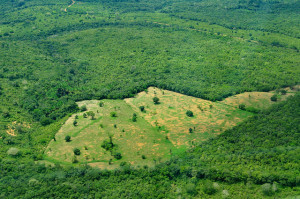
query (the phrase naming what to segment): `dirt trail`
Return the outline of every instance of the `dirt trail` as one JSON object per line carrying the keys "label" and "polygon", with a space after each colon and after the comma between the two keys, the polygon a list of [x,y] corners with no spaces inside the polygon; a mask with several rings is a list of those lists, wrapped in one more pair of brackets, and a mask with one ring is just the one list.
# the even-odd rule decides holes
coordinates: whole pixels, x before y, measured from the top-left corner
{"label": "dirt trail", "polygon": [[63,10],[66,12],[67,12],[67,9],[71,7],[71,6],[75,4],[75,2],[76,1],[72,0],[72,2],[68,7]]}

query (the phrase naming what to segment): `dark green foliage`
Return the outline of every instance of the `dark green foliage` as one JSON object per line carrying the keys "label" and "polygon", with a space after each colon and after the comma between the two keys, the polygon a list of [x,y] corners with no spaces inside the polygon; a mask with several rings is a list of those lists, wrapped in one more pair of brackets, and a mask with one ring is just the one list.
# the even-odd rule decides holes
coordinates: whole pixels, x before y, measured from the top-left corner
{"label": "dark green foliage", "polygon": [[193,133],[193,129],[191,128],[189,128],[189,133]]}
{"label": "dark green foliage", "polygon": [[106,140],[105,139],[101,145],[101,147],[105,149],[107,151],[111,151],[113,149],[114,145],[111,141]]}
{"label": "dark green foliage", "polygon": [[140,106],[139,108],[141,112],[145,112],[145,107],[144,106]]}
{"label": "dark green foliage", "polygon": [[216,187],[214,186],[212,182],[206,182],[203,187],[204,194],[205,193],[209,195],[212,195],[216,193],[217,191]]}
{"label": "dark green foliage", "polygon": [[245,104],[240,104],[239,107],[239,109],[244,110],[246,110],[246,108]]}
{"label": "dark green foliage", "polygon": [[154,104],[159,104],[160,102],[159,103],[159,98],[157,97],[153,97],[153,100]]}
{"label": "dark green foliage", "polygon": [[67,135],[65,138],[65,140],[66,142],[70,142],[71,141],[71,137]]}
{"label": "dark green foliage", "polygon": [[87,109],[86,105],[84,105],[80,107],[80,111],[82,112],[87,111]]}
{"label": "dark green foliage", "polygon": [[119,160],[123,157],[122,156],[120,152],[116,152],[114,155],[114,157],[118,160]]}
{"label": "dark green foliage", "polygon": [[73,126],[77,126],[78,123],[75,119],[73,122]]}
{"label": "dark green foliage", "polygon": [[194,115],[192,111],[188,110],[187,109],[186,114],[188,117],[193,117]]}
{"label": "dark green foliage", "polygon": [[270,98],[272,102],[273,100],[275,103],[278,99],[277,95],[276,94],[274,95]]}
{"label": "dark green foliage", "polygon": [[81,154],[80,149],[76,148],[73,149],[74,155],[80,156],[79,155]]}
{"label": "dark green foliage", "polygon": [[283,95],[286,95],[287,93],[287,91],[283,89],[279,92]]}
{"label": "dark green foliage", "polygon": [[83,115],[83,118],[87,118],[87,114],[85,112]]}
{"label": "dark green foliage", "polygon": [[104,102],[99,102],[99,106],[102,107],[104,106]]}
{"label": "dark green foliage", "polygon": [[110,115],[112,117],[117,117],[117,116],[116,112],[111,112]]}
{"label": "dark green foliage", "polygon": [[144,155],[142,155],[142,159],[146,159],[146,156]]}
{"label": "dark green foliage", "polygon": [[136,113],[133,113],[132,120],[134,122],[138,121],[137,120],[137,116]]}

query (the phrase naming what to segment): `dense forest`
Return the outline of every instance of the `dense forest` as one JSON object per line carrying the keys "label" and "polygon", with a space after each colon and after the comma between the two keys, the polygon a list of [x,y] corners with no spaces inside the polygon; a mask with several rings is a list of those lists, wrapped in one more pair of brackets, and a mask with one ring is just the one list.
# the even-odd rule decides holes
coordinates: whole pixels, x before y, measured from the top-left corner
{"label": "dense forest", "polygon": [[81,100],[100,99],[121,99],[134,96],[139,92],[153,86],[213,101],[219,101],[229,96],[248,91],[269,91],[299,85],[300,73],[300,2],[296,0],[226,0],[222,1],[206,0],[80,0],[76,1],[64,0],[10,0],[0,2],[0,185],[1,189],[0,198],[64,198],[68,197],[81,198],[109,198],[122,197],[141,198],[149,197],[156,198],[223,197],[260,198],[275,194],[281,197],[300,195],[299,184],[299,137],[299,95],[277,105],[268,110],[258,114],[247,121],[215,138],[204,143],[167,162],[159,164],[154,168],[132,168],[127,164],[115,171],[98,170],[88,167],[68,167],[61,165],[46,166],[42,164],[45,149],[56,133],[71,114],[79,110],[76,102]]}

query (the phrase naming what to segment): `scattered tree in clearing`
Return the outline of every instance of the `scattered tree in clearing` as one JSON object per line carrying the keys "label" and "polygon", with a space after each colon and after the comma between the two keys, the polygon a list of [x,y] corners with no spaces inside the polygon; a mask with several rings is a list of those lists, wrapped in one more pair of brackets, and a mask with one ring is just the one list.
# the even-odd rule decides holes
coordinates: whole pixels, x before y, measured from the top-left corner
{"label": "scattered tree in clearing", "polygon": [[103,107],[104,105],[103,101],[102,103],[101,101],[99,104],[100,107]]}
{"label": "scattered tree in clearing", "polygon": [[83,118],[87,118],[87,114],[85,112],[83,115]]}
{"label": "scattered tree in clearing", "polygon": [[154,104],[159,104],[160,102],[159,103],[159,98],[158,97],[154,97],[153,100]]}
{"label": "scattered tree in clearing", "polygon": [[110,115],[112,117],[117,117],[117,116],[116,112],[111,112]]}
{"label": "scattered tree in clearing", "polygon": [[189,133],[193,133],[193,129],[191,128],[189,128]]}
{"label": "scattered tree in clearing", "polygon": [[75,119],[79,119],[79,116],[77,115],[76,114]]}
{"label": "scattered tree in clearing", "polygon": [[188,117],[193,117],[194,116],[192,111],[188,110],[187,109],[186,114]]}
{"label": "scattered tree in clearing", "polygon": [[118,160],[120,160],[122,157],[121,153],[118,152],[114,154],[114,157]]}
{"label": "scattered tree in clearing", "polygon": [[95,118],[95,113],[92,111],[90,111],[86,114],[89,116],[91,116],[91,120],[94,120]]}
{"label": "scattered tree in clearing", "polygon": [[71,140],[71,138],[68,134],[65,138],[66,143],[67,142],[70,142]]}
{"label": "scattered tree in clearing", "polygon": [[141,112],[145,112],[145,107],[144,106],[140,106],[139,108]]}
{"label": "scattered tree in clearing", "polygon": [[83,112],[87,110],[87,109],[86,105],[84,105],[80,107],[80,111]]}
{"label": "scattered tree in clearing", "polygon": [[277,95],[273,95],[270,99],[272,101],[276,102],[278,100]]}
{"label": "scattered tree in clearing", "polygon": [[75,120],[74,119],[73,126],[77,126],[78,122]]}
{"label": "scattered tree in clearing", "polygon": [[136,113],[133,113],[132,120],[134,122],[138,121],[137,120],[137,116]]}
{"label": "scattered tree in clearing", "polygon": [[76,148],[75,147],[73,151],[75,155],[79,156],[81,154],[80,149]]}
{"label": "scattered tree in clearing", "polygon": [[245,104],[239,104],[239,109],[244,110],[246,110],[246,108]]}

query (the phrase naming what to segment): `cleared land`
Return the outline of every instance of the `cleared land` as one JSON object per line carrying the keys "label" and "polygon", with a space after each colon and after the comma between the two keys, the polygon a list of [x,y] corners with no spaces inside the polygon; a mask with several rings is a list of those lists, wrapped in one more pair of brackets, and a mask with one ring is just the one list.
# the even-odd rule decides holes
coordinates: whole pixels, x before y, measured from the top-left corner
{"label": "cleared land", "polygon": [[[166,160],[173,154],[183,151],[192,146],[209,138],[217,135],[227,129],[231,128],[253,114],[247,111],[239,110],[238,105],[242,103],[248,107],[252,106],[258,109],[267,107],[271,104],[270,97],[275,94],[272,92],[260,92],[244,93],[228,98],[221,102],[213,102],[161,89],[150,87],[146,91],[139,93],[136,97],[123,100],[94,100],[78,102],[79,107],[86,106],[87,110],[73,115],[69,118],[56,135],[56,139],[51,141],[45,153],[46,155],[45,159],[54,162],[63,162],[70,165],[75,159],[80,163],[86,163],[92,166],[109,169],[118,168],[121,162],[126,162],[136,166],[142,166],[146,165],[151,166],[160,161]],[[102,144],[106,139],[108,142],[110,135],[115,146],[113,152],[108,151],[101,147]],[[278,98],[282,100],[287,96],[293,94],[293,90],[285,89],[289,92],[285,95]],[[81,155],[75,156],[73,152],[74,148],[80,149]],[[95,115],[93,120],[90,115],[86,117],[83,116],[92,110]],[[118,160],[113,155],[118,152],[122,154],[122,158]],[[153,100],[154,96],[159,98],[159,104],[154,104]],[[193,112],[193,117],[188,117],[186,113],[189,110]],[[65,136],[71,136],[71,142],[65,142]],[[135,123],[132,119],[135,113],[137,117]],[[111,116],[112,112],[116,113],[116,117]],[[143,106],[145,110],[141,111],[140,106]],[[76,119],[77,125],[72,124]],[[104,105],[100,108],[100,102]]]}

